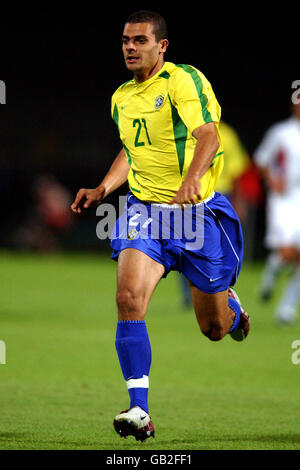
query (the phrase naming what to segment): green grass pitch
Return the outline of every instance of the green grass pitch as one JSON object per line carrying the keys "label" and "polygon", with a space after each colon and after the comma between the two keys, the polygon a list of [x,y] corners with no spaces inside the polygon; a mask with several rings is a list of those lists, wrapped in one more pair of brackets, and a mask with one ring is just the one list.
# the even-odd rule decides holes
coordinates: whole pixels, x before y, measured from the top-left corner
{"label": "green grass pitch", "polygon": [[156,430],[156,437],[143,443],[136,442],[134,438],[122,439],[113,430],[112,422],[115,415],[129,405],[127,391],[120,369],[114,345],[116,320],[115,295],[116,264],[106,255],[40,255],[1,253],[0,312],[0,339],[6,343],[6,364],[0,364],[0,449],[59,449],[146,450],[289,449],[300,449],[299,411],[300,401],[299,383],[300,377],[300,366],[292,363],[292,342],[300,338],[300,326],[278,327],[273,320],[274,308],[286,280],[281,279],[274,299],[267,305],[256,300],[262,264],[244,264],[236,289],[251,316],[252,325],[249,337],[242,343],[236,343],[228,336],[219,342],[211,342],[201,334],[192,310],[184,310],[181,306],[177,273],[171,273],[167,279],[161,281],[151,301],[146,320],[152,346],[152,362],[149,398],[150,411]]}

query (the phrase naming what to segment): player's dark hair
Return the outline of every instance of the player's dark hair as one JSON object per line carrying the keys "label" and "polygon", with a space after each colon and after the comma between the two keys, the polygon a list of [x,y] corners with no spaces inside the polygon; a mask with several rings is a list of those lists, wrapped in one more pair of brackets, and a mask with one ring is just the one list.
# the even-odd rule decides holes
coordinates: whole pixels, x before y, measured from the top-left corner
{"label": "player's dark hair", "polygon": [[153,27],[153,31],[157,42],[163,39],[167,39],[168,35],[167,26],[165,20],[157,13],[150,11],[146,10],[142,10],[134,13],[129,16],[126,23],[152,23]]}

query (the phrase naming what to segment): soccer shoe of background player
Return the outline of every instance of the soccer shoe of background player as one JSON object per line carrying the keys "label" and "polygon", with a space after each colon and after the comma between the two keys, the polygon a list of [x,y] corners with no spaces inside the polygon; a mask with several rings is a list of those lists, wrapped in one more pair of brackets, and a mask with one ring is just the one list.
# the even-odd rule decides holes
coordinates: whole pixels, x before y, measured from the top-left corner
{"label": "soccer shoe of background player", "polygon": [[245,339],[247,336],[249,332],[250,326],[250,320],[249,316],[242,307],[241,304],[240,300],[235,291],[231,288],[229,288],[228,291],[228,296],[229,296],[236,300],[240,306],[241,310],[240,317],[240,321],[237,329],[230,333],[230,335],[233,339],[237,341],[241,341]]}
{"label": "soccer shoe of background player", "polygon": [[154,427],[152,423],[149,415],[139,407],[134,407],[130,409],[122,412],[115,417],[113,424],[116,431],[121,437],[126,437],[133,434],[137,441],[144,441],[151,436],[154,437]]}

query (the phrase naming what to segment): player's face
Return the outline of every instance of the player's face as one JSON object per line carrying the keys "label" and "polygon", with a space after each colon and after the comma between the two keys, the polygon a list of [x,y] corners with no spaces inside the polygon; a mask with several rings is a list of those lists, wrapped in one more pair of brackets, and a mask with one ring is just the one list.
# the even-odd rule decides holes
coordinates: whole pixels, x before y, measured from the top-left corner
{"label": "player's face", "polygon": [[160,59],[163,61],[163,52],[165,52],[167,45],[167,41],[165,40],[157,42],[153,30],[153,25],[150,23],[126,23],[124,29],[122,39],[122,46],[126,67],[136,75],[145,73],[146,74],[153,69]]}

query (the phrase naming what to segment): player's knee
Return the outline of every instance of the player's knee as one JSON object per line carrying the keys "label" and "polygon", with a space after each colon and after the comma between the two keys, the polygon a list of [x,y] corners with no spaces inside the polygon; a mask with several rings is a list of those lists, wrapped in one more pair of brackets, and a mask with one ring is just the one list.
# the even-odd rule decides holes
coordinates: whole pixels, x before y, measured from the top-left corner
{"label": "player's knee", "polygon": [[218,341],[222,339],[225,335],[226,333],[225,329],[220,323],[214,322],[210,322],[209,324],[202,327],[201,328],[202,333],[212,341]]}
{"label": "player's knee", "polygon": [[128,288],[121,288],[117,293],[116,300],[118,308],[119,313],[119,317],[123,320],[127,320],[136,319],[136,315],[143,315],[143,297],[139,294],[132,290]]}

